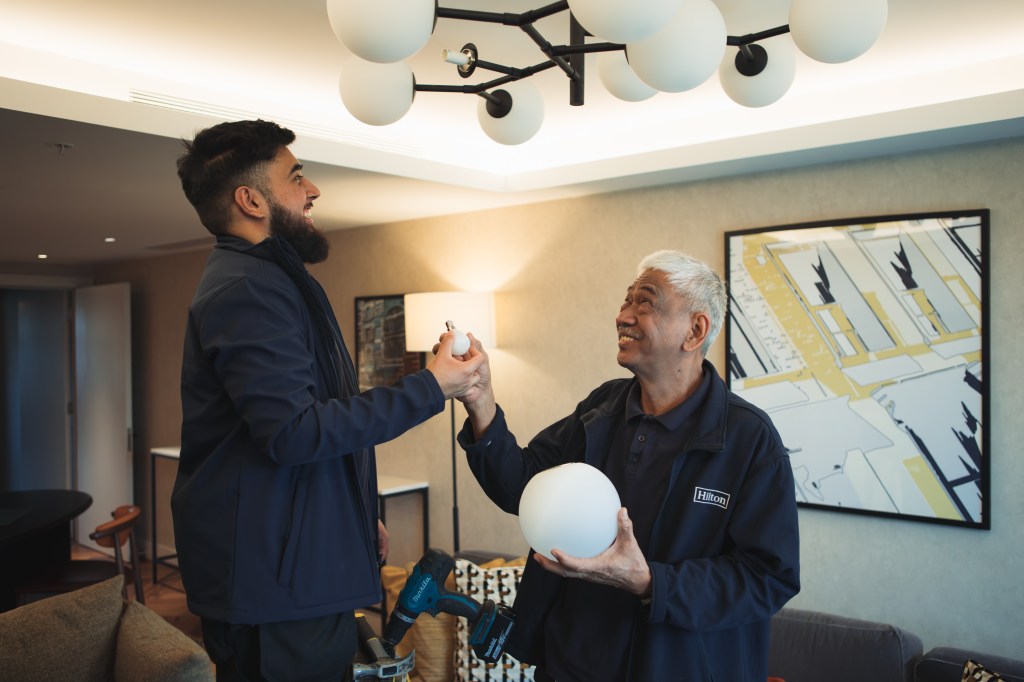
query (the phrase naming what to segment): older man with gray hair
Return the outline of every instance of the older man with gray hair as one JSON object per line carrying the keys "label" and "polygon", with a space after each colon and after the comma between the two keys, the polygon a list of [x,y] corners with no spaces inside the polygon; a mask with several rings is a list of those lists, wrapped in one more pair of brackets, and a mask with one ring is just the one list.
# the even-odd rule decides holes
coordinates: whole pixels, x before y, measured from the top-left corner
{"label": "older man with gray hair", "polygon": [[[705,355],[723,326],[727,300],[725,283],[708,265],[677,251],[658,251],[643,259],[617,316],[618,363],[632,372],[633,378],[610,380],[597,388],[569,415],[545,429],[521,448],[495,399],[487,365],[477,392],[462,399],[470,417],[459,438],[482,490],[503,510],[516,515],[525,484],[537,473],[568,462],[587,462],[606,473],[622,499],[617,536],[610,548],[593,558],[578,558],[548,547],[557,562],[532,552],[514,606],[518,621],[505,650],[538,667],[535,679],[562,682],[648,680],[763,682],[767,677],[770,617],[799,591],[799,541],[793,475],[786,449],[767,415],[729,391]],[[475,339],[467,358],[486,354]]]}

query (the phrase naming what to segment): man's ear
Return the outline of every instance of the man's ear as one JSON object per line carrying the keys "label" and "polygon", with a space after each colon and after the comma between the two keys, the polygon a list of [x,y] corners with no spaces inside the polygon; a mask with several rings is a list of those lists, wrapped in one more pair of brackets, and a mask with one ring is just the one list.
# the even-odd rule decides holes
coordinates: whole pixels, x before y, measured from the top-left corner
{"label": "man's ear", "polygon": [[689,352],[698,351],[703,345],[706,339],[710,329],[710,320],[707,314],[703,312],[697,312],[691,315],[691,327],[688,332],[687,337],[683,345],[683,350]]}
{"label": "man's ear", "polygon": [[268,214],[268,203],[260,191],[244,185],[236,188],[233,196],[234,202],[241,212],[248,218],[259,220],[266,218]]}

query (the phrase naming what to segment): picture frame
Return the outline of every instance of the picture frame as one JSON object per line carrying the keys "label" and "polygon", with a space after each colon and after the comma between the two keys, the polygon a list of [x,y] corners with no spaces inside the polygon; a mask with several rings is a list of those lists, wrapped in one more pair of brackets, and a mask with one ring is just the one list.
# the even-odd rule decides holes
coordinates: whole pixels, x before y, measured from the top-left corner
{"label": "picture frame", "polygon": [[361,296],[355,298],[355,332],[356,368],[360,391],[379,386],[391,386],[405,376],[425,368],[425,358],[422,352],[406,352],[404,312],[404,295],[398,294],[382,296]]}
{"label": "picture frame", "polygon": [[798,506],[983,529],[990,529],[988,289],[989,209],[970,210],[840,219],[725,232],[725,243],[729,301],[725,330],[727,384],[736,394],[764,410],[776,426],[790,455]]}

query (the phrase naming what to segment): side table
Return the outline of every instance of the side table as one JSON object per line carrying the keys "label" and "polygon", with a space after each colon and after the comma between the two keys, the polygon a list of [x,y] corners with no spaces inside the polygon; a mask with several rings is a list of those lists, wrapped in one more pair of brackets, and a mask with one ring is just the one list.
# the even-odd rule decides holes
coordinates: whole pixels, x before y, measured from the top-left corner
{"label": "side table", "polygon": [[157,546],[157,515],[156,492],[156,462],[159,457],[177,462],[180,458],[180,447],[174,447],[158,447],[150,450],[150,464],[151,540],[150,558],[152,563],[152,572],[153,584],[157,585],[158,571],[158,564],[177,569],[176,565],[168,561],[177,557],[176,553],[159,556]]}

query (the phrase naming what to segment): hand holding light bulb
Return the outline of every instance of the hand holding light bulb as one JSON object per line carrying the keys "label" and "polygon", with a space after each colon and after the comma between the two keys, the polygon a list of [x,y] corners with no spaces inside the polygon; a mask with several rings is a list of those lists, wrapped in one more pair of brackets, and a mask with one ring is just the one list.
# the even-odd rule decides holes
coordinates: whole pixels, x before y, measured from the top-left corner
{"label": "hand holding light bulb", "polygon": [[446,320],[446,326],[448,331],[454,333],[454,338],[452,348],[452,356],[461,356],[468,352],[470,345],[470,340],[466,334],[456,328],[451,320]]}

